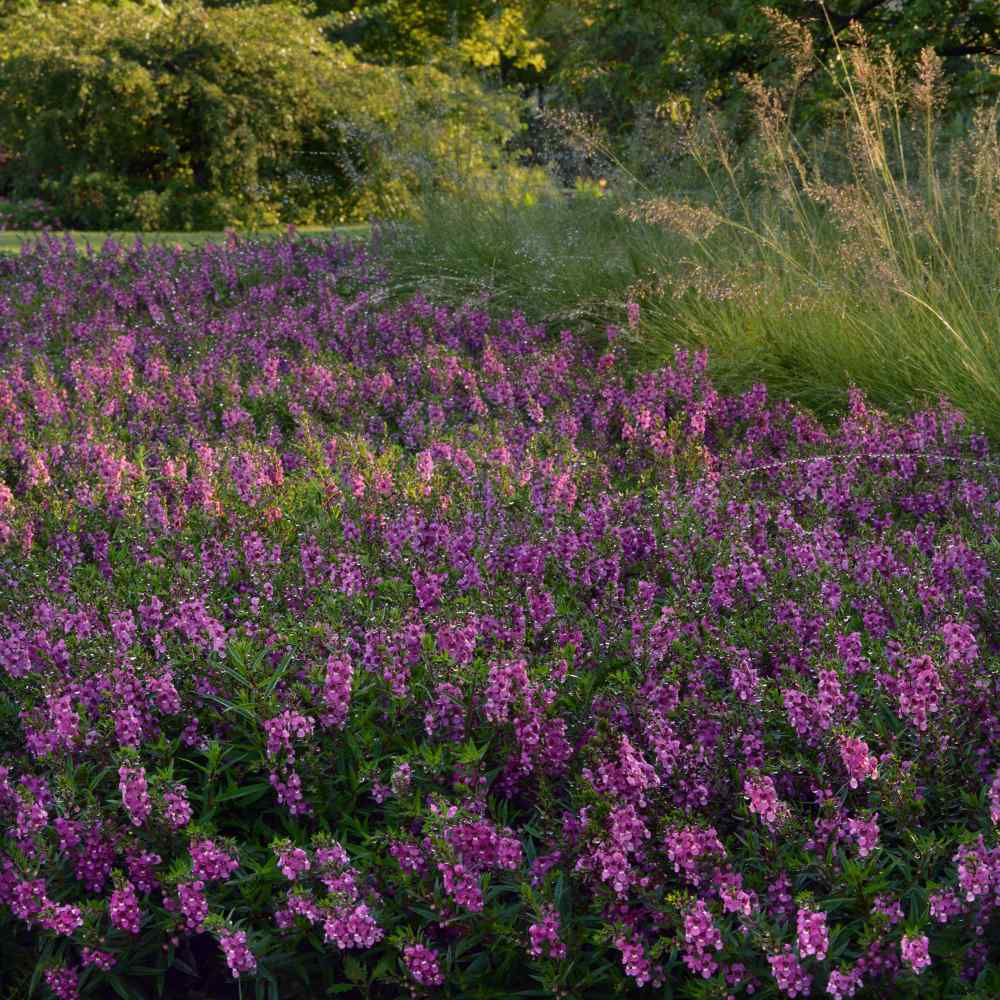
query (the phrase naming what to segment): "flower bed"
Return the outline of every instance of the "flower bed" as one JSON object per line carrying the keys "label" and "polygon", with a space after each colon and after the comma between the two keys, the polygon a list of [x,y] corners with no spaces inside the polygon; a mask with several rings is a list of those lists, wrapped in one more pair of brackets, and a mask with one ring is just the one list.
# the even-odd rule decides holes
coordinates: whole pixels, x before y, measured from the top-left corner
{"label": "flower bed", "polygon": [[635,376],[610,337],[606,350],[480,311],[385,301],[386,274],[357,244],[291,239],[189,250],[114,246],[85,258],[67,242],[45,241],[0,265],[0,917],[0,969],[31,963],[56,997],[175,994],[198,987],[226,997],[234,979],[256,980],[259,996],[444,994],[606,996],[617,989],[681,989],[700,997],[1000,995],[1000,594],[1000,471],[983,440],[947,405],[895,422],[856,396],[834,430],[757,388],[738,398],[719,397],[704,374],[705,357],[679,353],[670,368]]}

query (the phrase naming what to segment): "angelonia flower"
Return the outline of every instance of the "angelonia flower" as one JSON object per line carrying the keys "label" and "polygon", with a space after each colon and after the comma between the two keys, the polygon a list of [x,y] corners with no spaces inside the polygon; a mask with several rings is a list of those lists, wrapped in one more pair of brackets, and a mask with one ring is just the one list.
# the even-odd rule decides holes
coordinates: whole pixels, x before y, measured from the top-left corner
{"label": "angelonia flower", "polygon": [[75,1000],[79,996],[77,972],[65,966],[47,969],[44,975],[45,981],[49,988],[58,1000]]}
{"label": "angelonia flower", "polygon": [[989,788],[988,796],[990,809],[990,815],[992,822],[996,825],[1000,826],[1000,769],[998,769]]}
{"label": "angelonia flower", "polygon": [[629,329],[634,330],[638,327],[640,316],[640,307],[638,303],[630,300],[626,305]]}
{"label": "angelonia flower", "polygon": [[894,926],[902,921],[904,915],[900,902],[896,899],[884,895],[880,895],[875,898],[873,906],[873,912],[878,914],[885,918],[889,926]]}
{"label": "angelonia flower", "polygon": [[342,656],[331,656],[327,659],[325,681],[323,691],[323,706],[324,710],[320,716],[320,723],[324,726],[342,728],[346,722],[349,710],[354,671],[351,660]]}
{"label": "angelonia flower", "polygon": [[863,858],[868,856],[877,846],[879,835],[878,814],[876,813],[868,819],[854,818],[847,819],[847,834],[856,841],[859,856]]}
{"label": "angelonia flower", "polygon": [[84,967],[92,966],[103,971],[110,971],[116,963],[115,957],[111,954],[88,946],[83,946],[81,953],[81,965]]}
{"label": "angelonia flower", "polygon": [[233,978],[238,978],[242,975],[255,973],[257,968],[257,960],[247,945],[247,934],[241,930],[234,931],[222,931],[219,935],[219,943]]}
{"label": "angelonia flower", "polygon": [[924,655],[911,660],[908,664],[899,684],[899,701],[901,713],[912,721],[918,730],[925,731],[928,726],[928,717],[939,710],[943,687],[934,663],[929,656]]}
{"label": "angelonia flower", "polygon": [[235,858],[224,848],[219,846],[209,839],[191,841],[190,848],[190,853],[193,865],[193,873],[196,879],[206,881],[226,880],[239,866],[239,861]]}
{"label": "angelonia flower", "polygon": [[876,758],[871,755],[868,744],[862,739],[851,737],[840,737],[840,752],[842,760],[849,776],[849,784],[852,789],[857,789],[862,782],[869,779],[873,780],[878,778],[878,766]]}
{"label": "angelonia flower", "polygon": [[768,961],[776,984],[779,990],[783,995],[791,998],[809,996],[813,978],[807,974],[792,951],[790,945],[786,945],[784,951],[768,956]]}
{"label": "angelonia flower", "polygon": [[722,951],[723,940],[711,914],[703,901],[699,899],[684,917],[684,949],[683,956],[685,964],[691,972],[706,979],[711,978],[718,969],[718,963],[712,958],[712,952]]}
{"label": "angelonia flower", "polygon": [[444,889],[453,899],[457,905],[474,913],[483,912],[484,902],[478,875],[468,870],[461,863],[453,864],[443,862],[438,864],[438,869],[441,875]]}
{"label": "angelonia flower", "polygon": [[833,970],[830,974],[826,988],[827,994],[835,1000],[845,1000],[854,996],[862,986],[862,975],[859,969],[855,968],[847,971],[839,970]]}
{"label": "angelonia flower", "polygon": [[725,850],[718,837],[716,830],[712,827],[704,829],[693,827],[668,830],[665,840],[666,852],[675,872],[682,873],[692,885],[699,886],[704,879],[702,872],[706,861],[713,861],[725,855]]}
{"label": "angelonia flower", "polygon": [[904,935],[900,943],[901,956],[903,961],[915,974],[919,974],[931,964],[928,948],[929,943],[926,935]]}
{"label": "angelonia flower", "polygon": [[405,946],[403,950],[403,960],[409,975],[418,984],[431,988],[435,988],[444,984],[444,977],[440,967],[438,956],[433,950],[422,944],[417,943]]}
{"label": "angelonia flower", "polygon": [[160,855],[147,851],[139,851],[131,850],[126,853],[125,865],[129,880],[135,887],[138,892],[149,893],[160,887],[157,875],[157,870],[162,861]]}
{"label": "angelonia flower", "polygon": [[980,899],[989,897],[1000,882],[1000,847],[991,850],[986,847],[981,834],[974,843],[963,845],[956,854],[954,859],[957,870],[958,889],[967,903],[973,903]]}
{"label": "angelonia flower", "polygon": [[788,813],[787,806],[778,798],[773,779],[769,776],[762,776],[758,778],[749,778],[744,781],[744,793],[749,802],[749,806],[751,813],[759,816],[768,829],[775,829],[782,824]]}
{"label": "angelonia flower", "polygon": [[800,907],[797,912],[796,920],[797,940],[797,952],[802,959],[813,955],[818,962],[825,959],[829,945],[829,938],[825,913],[813,910],[807,907]]}
{"label": "angelonia flower", "polygon": [[324,922],[324,941],[335,944],[339,949],[360,948],[370,948],[384,937],[384,932],[365,903],[345,905],[330,912]]}
{"label": "angelonia flower", "polygon": [[180,911],[184,917],[186,925],[189,930],[200,931],[208,914],[209,907],[207,899],[204,894],[205,884],[201,879],[188,883],[178,884],[177,889],[178,902]]}
{"label": "angelonia flower", "polygon": [[396,767],[393,771],[391,778],[390,785],[393,794],[398,796],[404,794],[409,789],[412,776],[412,768],[408,763],[404,762]]}
{"label": "angelonia flower", "polygon": [[930,913],[933,919],[940,923],[946,923],[960,915],[963,909],[962,903],[954,892],[950,890],[943,890],[930,894]]}
{"label": "angelonia flower", "polygon": [[141,767],[131,767],[123,764],[119,769],[119,787],[123,805],[130,817],[132,824],[137,827],[142,826],[152,811],[152,807],[147,784],[145,768]]}
{"label": "angelonia flower", "polygon": [[131,882],[124,881],[112,893],[109,906],[109,912],[110,920],[113,926],[135,936],[139,933],[142,917],[137,894]]}
{"label": "angelonia flower", "polygon": [[535,958],[547,957],[553,959],[560,960],[565,958],[567,954],[567,949],[560,937],[561,918],[552,906],[546,906],[537,920],[529,926],[529,954]]}
{"label": "angelonia flower", "polygon": [[303,849],[289,846],[282,848],[275,848],[279,871],[289,880],[294,881],[311,870],[311,864],[307,852]]}
{"label": "angelonia flower", "polygon": [[192,817],[192,810],[187,797],[187,792],[183,785],[178,785],[163,792],[163,812],[168,825],[174,830],[180,830],[189,823]]}
{"label": "angelonia flower", "polygon": [[636,986],[641,987],[651,983],[655,988],[662,984],[661,976],[663,971],[658,967],[653,966],[646,955],[644,946],[639,940],[630,940],[623,935],[616,938],[614,942],[615,946],[621,953],[622,966],[626,974],[634,979]]}

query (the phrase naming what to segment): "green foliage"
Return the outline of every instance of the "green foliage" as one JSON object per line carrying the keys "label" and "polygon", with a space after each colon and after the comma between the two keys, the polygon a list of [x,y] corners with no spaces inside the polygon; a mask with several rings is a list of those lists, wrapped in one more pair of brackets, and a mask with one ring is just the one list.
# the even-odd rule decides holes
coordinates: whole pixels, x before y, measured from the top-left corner
{"label": "green foliage", "polygon": [[[852,44],[852,22],[860,25],[876,45],[888,45],[905,67],[912,67],[923,48],[931,47],[943,58],[957,106],[1000,91],[996,58],[1000,52],[1000,5],[968,2],[960,0],[843,0],[722,0],[708,5],[697,0],[677,0],[669,5],[651,0],[580,0],[552,5],[548,16],[556,27],[551,35],[564,39],[549,59],[554,82],[563,100],[593,114],[613,130],[632,124],[636,111],[643,106],[670,109],[671,98],[704,96],[716,103],[740,96],[737,74],[783,74],[793,56],[774,26],[782,19],[807,38],[822,63],[834,64],[837,47]],[[810,99],[803,102],[801,110],[819,114],[835,92],[825,74],[813,73],[808,80]]]}
{"label": "green foliage", "polygon": [[166,9],[129,4],[113,9],[103,4],[82,3],[34,9],[8,17],[0,66],[0,146],[9,152],[0,166],[0,189],[20,198],[41,196],[53,205],[63,224],[85,228],[202,229],[234,225],[314,224],[352,221],[374,213],[389,217],[407,213],[421,184],[454,188],[464,175],[498,166],[498,148],[517,127],[514,98],[486,95],[476,83],[425,66],[400,71],[361,62],[343,46],[327,43],[317,22],[283,5],[208,10],[196,3],[183,2]]}
{"label": "green foliage", "polygon": [[536,74],[545,69],[544,44],[534,31],[538,14],[547,4],[538,0],[522,0],[501,4],[491,0],[428,0],[419,4],[406,0],[316,0],[315,6],[333,37],[355,46],[366,58],[378,63],[407,65],[450,62],[481,69],[494,66],[504,78]]}

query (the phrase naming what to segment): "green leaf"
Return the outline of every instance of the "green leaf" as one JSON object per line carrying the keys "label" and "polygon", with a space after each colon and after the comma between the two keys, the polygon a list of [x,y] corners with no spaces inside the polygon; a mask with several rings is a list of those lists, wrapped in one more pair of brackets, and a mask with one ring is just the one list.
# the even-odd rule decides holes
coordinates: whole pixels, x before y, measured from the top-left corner
{"label": "green leaf", "polygon": [[270,785],[266,782],[258,782],[250,785],[242,786],[232,785],[223,792],[215,797],[215,803],[234,801],[240,801],[247,805],[257,801],[270,791]]}

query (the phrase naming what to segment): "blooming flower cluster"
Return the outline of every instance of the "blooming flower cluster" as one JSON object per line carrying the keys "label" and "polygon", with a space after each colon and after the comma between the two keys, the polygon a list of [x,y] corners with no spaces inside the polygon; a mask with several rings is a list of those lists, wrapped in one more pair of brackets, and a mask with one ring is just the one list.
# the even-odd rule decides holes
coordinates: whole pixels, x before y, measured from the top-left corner
{"label": "blooming flower cluster", "polygon": [[539,958],[546,956],[552,959],[560,960],[565,958],[567,954],[567,948],[560,936],[561,920],[553,906],[546,906],[538,920],[529,926],[528,931],[530,942],[528,951],[532,957]]}
{"label": "blooming flower cluster", "polygon": [[220,934],[219,943],[233,977],[238,978],[244,974],[253,974],[257,969],[257,960],[247,945],[247,934],[243,931],[225,931]]}
{"label": "blooming flower cluster", "polygon": [[403,950],[403,959],[409,976],[417,983],[423,986],[434,988],[443,985],[444,979],[436,952],[420,943],[406,946]]}
{"label": "blooming flower cluster", "polygon": [[711,384],[705,355],[681,351],[659,370],[635,373],[617,341],[533,326],[519,313],[497,319],[476,302],[453,308],[395,295],[375,251],[337,240],[237,241],[192,251],[112,244],[84,257],[69,244],[47,238],[0,262],[0,923],[0,966],[21,970],[43,955],[35,981],[58,998],[146,990],[153,964],[181,994],[238,978],[309,983],[318,996],[349,982],[373,994],[602,995],[663,988],[715,996],[902,996],[917,983],[931,996],[988,995],[1000,967],[1000,476],[988,444],[946,403],[899,418],[880,413],[856,392],[827,424],[758,387],[727,397]]}

